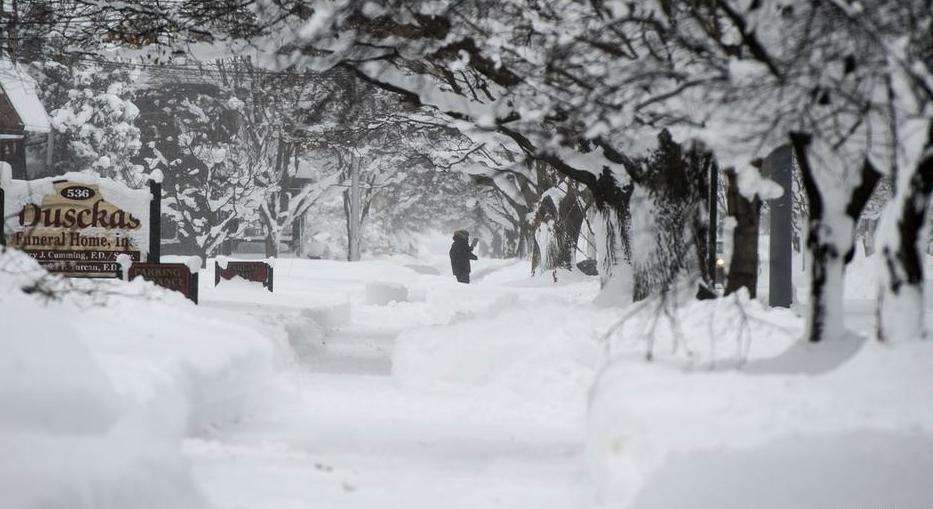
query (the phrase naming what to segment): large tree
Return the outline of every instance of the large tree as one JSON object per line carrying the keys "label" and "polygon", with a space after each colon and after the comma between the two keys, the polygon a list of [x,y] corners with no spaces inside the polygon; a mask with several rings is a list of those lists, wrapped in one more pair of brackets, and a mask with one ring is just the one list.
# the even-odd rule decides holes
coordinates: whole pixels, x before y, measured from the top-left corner
{"label": "large tree", "polygon": [[139,103],[143,113],[140,124],[143,147],[138,157],[149,171],[160,170],[163,174],[163,214],[176,224],[182,252],[206,257],[218,254],[229,239],[240,237],[255,219],[260,199],[250,169],[240,161],[234,148],[238,124],[230,100],[211,82],[173,83],[171,76],[140,92]]}
{"label": "large tree", "polygon": [[[789,141],[790,132],[797,133],[798,160],[807,157],[815,180],[842,175],[860,176],[865,166],[890,175],[897,193],[924,187],[909,185],[921,151],[933,93],[930,28],[933,13],[928,0],[864,1],[818,0],[809,2],[712,0],[691,1],[649,0],[644,2],[480,0],[447,3],[394,0],[347,2],[291,0],[248,0],[234,5],[247,15],[232,23],[228,1],[148,6],[139,1],[122,2],[106,28],[132,44],[157,43],[170,49],[178,39],[201,41],[191,49],[258,50],[266,65],[343,69],[414,104],[434,107],[462,132],[493,132],[508,138],[527,159],[542,162],[587,188],[606,228],[600,244],[618,248],[609,261],[632,257],[626,247],[629,197],[649,192],[639,177],[659,132],[665,128],[679,146],[698,136],[714,151],[722,166],[748,166],[752,160]],[[858,221],[858,208],[830,202],[808,231],[830,233],[843,259],[851,249],[848,221]],[[891,272],[886,292],[893,295],[908,258],[907,254],[887,257]],[[818,323],[823,304],[842,298],[839,291],[812,299],[811,323]],[[836,334],[842,327],[810,327],[809,339],[817,341]],[[808,242],[814,261],[828,260],[817,251],[825,242]],[[143,20],[151,20],[137,38],[124,36]],[[827,203],[826,186],[815,185],[810,194]],[[893,200],[903,209],[911,200]]]}

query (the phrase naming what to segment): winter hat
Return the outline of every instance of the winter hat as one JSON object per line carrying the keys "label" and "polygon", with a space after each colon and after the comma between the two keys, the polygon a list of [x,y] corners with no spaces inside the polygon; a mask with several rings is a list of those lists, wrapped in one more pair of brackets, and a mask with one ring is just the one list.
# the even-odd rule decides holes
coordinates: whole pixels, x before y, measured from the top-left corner
{"label": "winter hat", "polygon": [[454,238],[460,238],[467,239],[469,236],[469,232],[465,230],[458,230],[454,232]]}

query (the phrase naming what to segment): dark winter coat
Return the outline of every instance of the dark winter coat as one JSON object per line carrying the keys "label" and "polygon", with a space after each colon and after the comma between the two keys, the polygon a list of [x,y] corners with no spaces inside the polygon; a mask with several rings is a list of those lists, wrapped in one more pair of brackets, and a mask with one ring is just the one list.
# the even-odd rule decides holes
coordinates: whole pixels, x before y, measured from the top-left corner
{"label": "dark winter coat", "polygon": [[454,240],[449,252],[451,263],[452,271],[454,275],[469,275],[471,271],[471,267],[470,260],[478,260],[477,256],[472,253],[472,249],[468,243],[466,238],[455,235]]}

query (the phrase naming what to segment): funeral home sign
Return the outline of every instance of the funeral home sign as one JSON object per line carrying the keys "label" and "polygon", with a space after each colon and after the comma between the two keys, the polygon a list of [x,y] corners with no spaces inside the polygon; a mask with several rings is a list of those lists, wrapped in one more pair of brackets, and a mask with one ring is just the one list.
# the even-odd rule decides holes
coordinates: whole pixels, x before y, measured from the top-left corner
{"label": "funeral home sign", "polygon": [[158,262],[158,230],[158,196],[161,190],[157,182],[151,183],[149,189],[133,189],[113,180],[77,173],[69,173],[59,177],[27,181],[12,179],[8,167],[1,170],[0,187],[2,194],[3,237],[6,245],[22,250],[34,258],[49,271],[75,277],[116,277],[118,271],[117,256],[124,253],[137,262]]}

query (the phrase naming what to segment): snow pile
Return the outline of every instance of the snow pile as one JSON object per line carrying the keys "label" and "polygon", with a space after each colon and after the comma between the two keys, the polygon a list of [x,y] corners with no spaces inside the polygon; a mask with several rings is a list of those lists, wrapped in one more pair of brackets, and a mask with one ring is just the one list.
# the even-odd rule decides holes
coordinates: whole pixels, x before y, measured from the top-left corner
{"label": "snow pile", "polygon": [[766,308],[759,301],[750,299],[744,289],[728,297],[701,301],[692,298],[693,286],[688,286],[681,290],[680,296],[642,301],[627,308],[605,335],[609,356],[616,356],[651,359],[688,368],[712,368],[743,365],[750,359],[777,355],[803,335],[803,324],[799,317],[790,310],[779,308]]}
{"label": "snow pile", "polygon": [[3,313],[7,318],[18,317],[14,320],[5,320],[2,344],[3,354],[0,358],[0,399],[3,411],[0,415],[0,429],[41,430],[55,432],[73,432],[81,434],[105,432],[115,423],[119,412],[119,401],[110,381],[101,370],[92,353],[72,328],[63,325],[60,319],[28,320],[36,315],[36,304],[25,299],[3,298]]}
{"label": "snow pile", "polygon": [[456,320],[451,325],[428,327],[407,331],[397,339],[393,357],[393,375],[406,387],[427,390],[443,387],[476,391],[484,401],[497,408],[513,408],[533,404],[544,407],[536,417],[543,420],[556,415],[582,416],[585,405],[585,394],[593,379],[602,356],[598,337],[611,321],[614,313],[582,307],[575,307],[545,302],[523,303],[515,299],[503,298],[495,302],[485,311],[470,319]]}
{"label": "snow pile", "polygon": [[336,328],[349,322],[352,315],[352,308],[350,302],[344,302],[327,305],[319,305],[306,308],[301,311],[301,315],[306,317],[312,320],[321,327],[326,328]]}
{"label": "snow pile", "polygon": [[408,289],[403,284],[377,281],[372,281],[367,283],[365,288],[366,294],[366,304],[383,306],[395,302],[404,302],[408,301],[409,293]]}
{"label": "snow pile", "polygon": [[[660,325],[654,331],[657,363],[643,361],[645,336],[616,346],[616,355],[596,381],[590,400],[588,446],[592,467],[601,488],[601,496],[607,507],[694,507],[741,508],[922,506],[933,498],[933,408],[929,404],[929,387],[933,387],[933,372],[929,369],[933,343],[917,342],[888,346],[849,335],[839,341],[813,345],[793,341],[800,336],[801,322],[787,312],[756,309],[748,303],[723,315],[728,303],[694,303],[679,309],[680,329]],[[735,352],[716,345],[737,340],[734,319],[745,325],[749,348],[743,350],[741,369],[714,370]],[[632,322],[655,323],[655,309],[645,308]],[[665,355],[678,344],[681,355],[692,346],[692,354],[676,356]],[[700,361],[719,358],[719,364]]]}
{"label": "snow pile", "polygon": [[311,310],[306,310],[297,315],[279,315],[270,318],[271,320],[282,324],[287,335],[290,346],[299,356],[318,347],[323,344],[326,334],[326,330],[321,324],[322,320]]}
{"label": "snow pile", "polygon": [[244,415],[273,382],[285,349],[250,327],[195,307],[180,296],[138,279],[134,283],[69,281],[47,274],[25,255],[11,250],[0,252],[0,320],[5,326],[0,338],[0,496],[0,508],[202,508],[208,505],[194,484],[179,447],[184,436]]}

